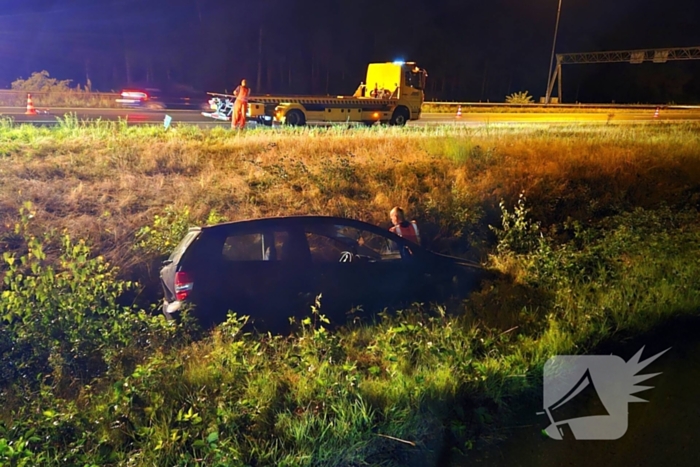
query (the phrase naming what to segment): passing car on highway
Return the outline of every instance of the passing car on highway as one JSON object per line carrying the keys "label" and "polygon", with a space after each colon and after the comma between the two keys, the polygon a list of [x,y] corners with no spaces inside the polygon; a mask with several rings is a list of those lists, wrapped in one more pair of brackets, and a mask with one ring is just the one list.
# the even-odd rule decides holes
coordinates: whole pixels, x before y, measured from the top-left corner
{"label": "passing car on highway", "polygon": [[209,109],[209,104],[205,94],[187,86],[174,85],[160,87],[144,86],[136,86],[123,89],[119,98],[115,99],[117,103],[125,107],[153,110],[175,109],[186,110],[195,110],[200,111],[205,109]]}
{"label": "passing car on highway", "polygon": [[166,261],[160,273],[164,294],[163,311],[167,318],[177,319],[186,302],[194,305],[191,312],[202,325],[212,326],[225,320],[228,311],[250,316],[256,329],[278,332],[289,330],[289,317],[310,316],[310,307],[321,294],[321,311],[335,324],[345,324],[348,311],[361,307],[360,313],[368,314],[388,306],[466,295],[475,289],[485,273],[478,264],[432,252],[377,226],[352,219],[320,216],[291,216],[240,221],[203,227],[191,228]]}

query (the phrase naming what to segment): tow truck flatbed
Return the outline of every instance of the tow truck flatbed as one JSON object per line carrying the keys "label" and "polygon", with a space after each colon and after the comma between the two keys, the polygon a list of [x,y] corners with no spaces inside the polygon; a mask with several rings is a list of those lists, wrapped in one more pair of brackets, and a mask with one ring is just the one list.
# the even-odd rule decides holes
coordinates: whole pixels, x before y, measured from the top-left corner
{"label": "tow truck flatbed", "polygon": [[[257,103],[269,105],[285,103],[296,104],[313,104],[330,105],[337,104],[343,106],[387,106],[394,105],[399,99],[378,99],[370,97],[339,96],[335,97],[330,96],[324,97],[298,96],[273,96],[269,95],[261,96],[257,96],[253,95],[248,98],[249,103]],[[211,96],[227,98],[235,101],[235,96],[227,94],[215,93],[208,92]]]}
{"label": "tow truck flatbed", "polygon": [[[293,126],[305,125],[307,121],[324,122],[357,122],[369,125],[378,123],[402,126],[410,120],[420,119],[427,73],[412,62],[369,63],[365,82],[361,83],[352,96],[255,95],[254,93],[248,97],[247,119],[266,124],[277,122]],[[211,97],[210,104],[216,112],[202,114],[220,120],[230,120],[236,96],[229,94],[208,92]]]}

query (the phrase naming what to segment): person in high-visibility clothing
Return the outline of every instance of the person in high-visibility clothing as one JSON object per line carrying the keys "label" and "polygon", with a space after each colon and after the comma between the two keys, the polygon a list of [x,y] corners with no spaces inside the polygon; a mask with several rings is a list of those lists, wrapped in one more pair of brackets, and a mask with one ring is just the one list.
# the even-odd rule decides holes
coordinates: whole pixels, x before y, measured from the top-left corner
{"label": "person in high-visibility clothing", "polygon": [[236,98],[233,109],[231,123],[232,121],[231,129],[238,128],[242,129],[245,128],[246,120],[246,116],[248,108],[248,100],[250,93],[250,88],[247,87],[246,81],[244,78],[235,90],[233,94]]}
{"label": "person in high-visibility clothing", "polygon": [[390,212],[390,218],[393,225],[389,230],[401,237],[420,245],[420,233],[416,221],[406,222],[404,210],[400,206],[395,206]]}

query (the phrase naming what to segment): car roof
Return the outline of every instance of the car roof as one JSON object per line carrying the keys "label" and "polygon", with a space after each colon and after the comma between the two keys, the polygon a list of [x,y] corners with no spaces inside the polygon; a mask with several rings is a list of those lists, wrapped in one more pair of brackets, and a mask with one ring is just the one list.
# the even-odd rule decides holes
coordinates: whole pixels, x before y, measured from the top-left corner
{"label": "car roof", "polygon": [[275,225],[284,226],[304,223],[308,225],[319,224],[342,224],[356,227],[356,228],[375,232],[390,236],[394,236],[399,239],[401,238],[388,230],[366,222],[349,218],[330,216],[306,215],[294,215],[292,216],[283,216],[262,218],[248,219],[200,227],[204,231],[234,229],[240,227],[242,228],[255,225],[262,227],[270,227]]}
{"label": "car roof", "polygon": [[377,228],[374,224],[370,224],[356,219],[331,216],[307,215],[292,215],[290,216],[275,216],[260,218],[253,218],[221,223],[202,227],[204,229],[222,228],[227,226],[246,225],[258,223],[267,224],[297,222],[303,221],[307,223],[312,222],[326,223],[333,222],[340,222],[349,224],[353,224]]}
{"label": "car roof", "polygon": [[[234,231],[239,228],[244,229],[254,226],[265,228],[269,228],[277,225],[281,227],[293,225],[308,224],[306,225],[320,224],[330,224],[339,223],[368,231],[394,239],[396,242],[405,244],[407,241],[398,235],[388,230],[366,222],[350,218],[331,216],[305,215],[294,215],[292,216],[284,216],[261,218],[248,219],[235,221],[200,227],[190,227],[190,231],[214,232],[221,231]],[[480,267],[477,263],[461,258],[433,252],[419,245],[412,244],[411,248],[416,248],[424,252],[424,254],[429,254],[465,264],[475,267]]]}

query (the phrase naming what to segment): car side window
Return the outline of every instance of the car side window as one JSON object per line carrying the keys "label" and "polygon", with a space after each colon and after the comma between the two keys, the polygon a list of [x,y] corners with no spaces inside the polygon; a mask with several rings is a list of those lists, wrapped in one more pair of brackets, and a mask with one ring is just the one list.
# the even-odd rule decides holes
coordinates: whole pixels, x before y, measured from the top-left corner
{"label": "car side window", "polygon": [[340,259],[343,253],[345,245],[336,239],[312,232],[307,232],[306,236],[309,247],[312,262],[316,263],[331,262],[339,262]]}
{"label": "car side window", "polygon": [[234,235],[228,236],[223,244],[222,255],[225,261],[262,261],[264,256],[263,249],[263,237],[261,233],[250,233],[252,234]]}
{"label": "car side window", "polygon": [[358,242],[363,248],[364,250],[371,251],[379,255],[382,261],[400,261],[402,258],[400,252],[400,247],[398,243],[391,239],[368,231],[361,231],[360,238]]}
{"label": "car side window", "polygon": [[286,231],[282,231],[273,233],[269,238],[268,244],[271,246],[269,253],[269,260],[284,261],[291,261],[295,262],[301,260],[303,257],[303,250],[293,240],[292,235]]}
{"label": "car side window", "polygon": [[261,232],[229,235],[225,240],[221,252],[224,260],[229,262],[242,261],[282,261],[292,259],[295,251],[289,241],[290,237],[286,231],[279,231],[275,232]]}
{"label": "car side window", "polygon": [[372,262],[383,261],[402,261],[399,245],[393,240],[375,233],[343,225],[323,225],[308,227],[306,234],[311,256],[313,262],[340,262],[367,261]]}

